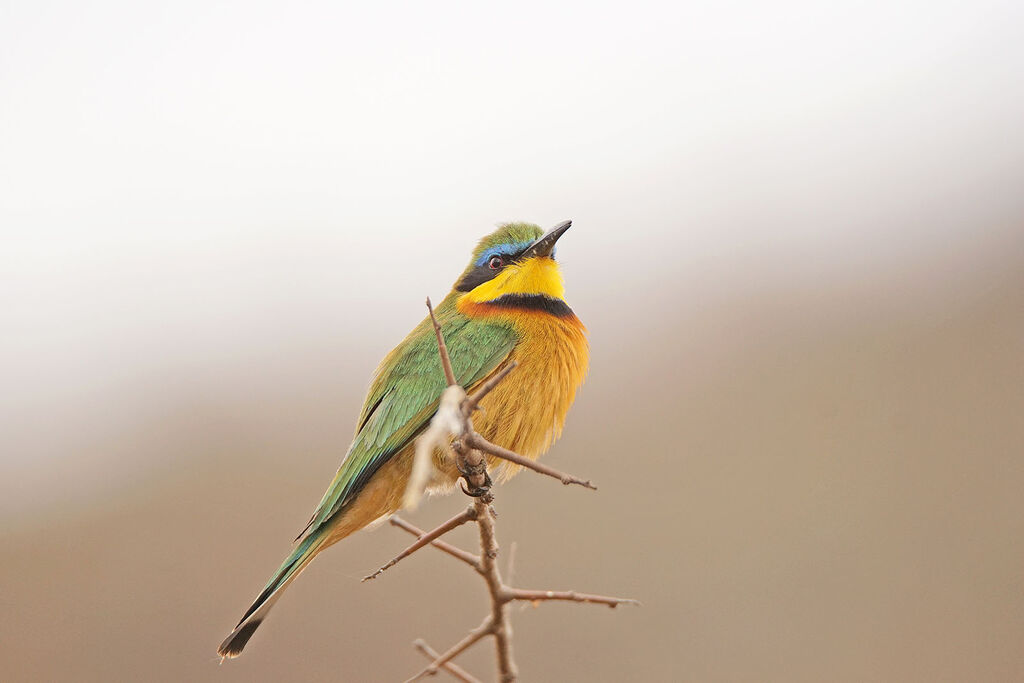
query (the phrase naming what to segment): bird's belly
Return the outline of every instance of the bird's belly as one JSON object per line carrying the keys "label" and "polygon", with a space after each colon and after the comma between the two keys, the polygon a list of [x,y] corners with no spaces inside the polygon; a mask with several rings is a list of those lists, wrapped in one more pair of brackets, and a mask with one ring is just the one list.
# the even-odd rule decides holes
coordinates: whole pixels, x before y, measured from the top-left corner
{"label": "bird's belly", "polygon": [[[517,361],[518,367],[481,402],[483,410],[474,415],[474,428],[487,440],[533,459],[545,452],[561,433],[567,413],[586,374],[588,357],[588,347],[583,326],[574,317],[570,320],[556,319],[535,323],[522,334],[520,342],[509,356],[509,361]],[[506,479],[520,468],[492,458],[491,466],[499,479]]]}
{"label": "bird's belly", "polygon": [[[508,362],[515,361],[519,364],[481,403],[481,409],[473,417],[474,429],[487,440],[533,459],[545,452],[560,435],[567,413],[586,374],[588,362],[588,347],[583,326],[573,317],[539,324],[527,329],[505,363],[495,369],[495,373],[503,369]],[[397,511],[412,468],[415,445],[411,443],[382,466],[372,481],[380,483],[372,497],[375,501],[365,521]],[[430,493],[444,493],[452,490],[460,476],[454,462],[448,453],[438,449],[434,455],[434,477],[428,486]],[[518,472],[520,466],[489,456],[488,463],[492,478],[502,482]]]}

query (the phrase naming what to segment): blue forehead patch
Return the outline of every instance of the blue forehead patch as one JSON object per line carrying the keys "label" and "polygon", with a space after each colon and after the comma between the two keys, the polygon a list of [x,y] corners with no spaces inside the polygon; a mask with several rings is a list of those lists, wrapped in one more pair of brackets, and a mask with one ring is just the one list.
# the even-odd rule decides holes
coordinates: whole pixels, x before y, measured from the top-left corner
{"label": "blue forehead patch", "polygon": [[477,259],[474,265],[479,267],[487,263],[491,257],[496,255],[505,256],[509,256],[517,253],[525,249],[531,245],[533,241],[520,242],[501,244],[489,249]]}

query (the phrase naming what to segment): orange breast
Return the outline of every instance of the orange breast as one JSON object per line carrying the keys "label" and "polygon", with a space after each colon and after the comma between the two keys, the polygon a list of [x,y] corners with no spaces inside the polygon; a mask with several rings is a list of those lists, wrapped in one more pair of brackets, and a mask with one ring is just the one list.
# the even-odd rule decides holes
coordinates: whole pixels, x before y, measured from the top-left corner
{"label": "orange breast", "polygon": [[[561,433],[566,416],[587,371],[589,354],[585,328],[575,315],[555,316],[544,312],[492,310],[486,304],[460,303],[459,310],[473,317],[497,315],[512,322],[520,338],[508,360],[518,362],[518,367],[481,402],[483,409],[474,418],[474,428],[486,439],[533,459],[546,451]],[[507,479],[520,468],[503,461],[491,461],[490,465],[499,479]]]}

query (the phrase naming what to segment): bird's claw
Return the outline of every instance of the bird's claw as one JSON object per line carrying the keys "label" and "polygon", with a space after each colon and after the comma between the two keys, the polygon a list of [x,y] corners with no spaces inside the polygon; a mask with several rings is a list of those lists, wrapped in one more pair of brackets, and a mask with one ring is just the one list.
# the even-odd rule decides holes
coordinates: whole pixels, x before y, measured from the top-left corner
{"label": "bird's claw", "polygon": [[[479,465],[473,466],[462,466],[462,464],[457,465],[459,471],[464,481],[461,487],[464,493],[469,496],[477,498],[484,496],[488,493],[493,483],[486,468],[486,461],[481,461]],[[475,486],[471,480],[478,478],[482,474],[484,478],[483,483],[479,486]]]}

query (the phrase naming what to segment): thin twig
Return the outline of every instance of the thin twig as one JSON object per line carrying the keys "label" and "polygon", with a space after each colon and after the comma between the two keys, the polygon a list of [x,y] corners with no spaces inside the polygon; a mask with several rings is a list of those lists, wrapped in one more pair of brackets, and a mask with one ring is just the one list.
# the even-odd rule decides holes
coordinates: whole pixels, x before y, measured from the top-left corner
{"label": "thin twig", "polygon": [[[441,667],[456,678],[466,683],[481,683],[481,681],[473,676],[453,662],[449,661]],[[413,644],[414,648],[425,655],[430,660],[435,660],[441,655],[422,639],[416,639]]]}
{"label": "thin twig", "polygon": [[439,352],[445,377],[449,387],[458,384],[452,368],[451,362],[444,339],[441,327],[436,317],[429,296],[426,302],[439,348]]}
{"label": "thin twig", "polygon": [[463,410],[466,414],[471,416],[476,409],[480,401],[488,394],[512,371],[518,366],[518,361],[512,361],[500,371],[480,385],[478,389],[472,394],[467,397],[463,404]]}
{"label": "thin twig", "polygon": [[475,432],[467,434],[464,439],[470,446],[486,452],[497,457],[559,480],[565,485],[576,484],[594,490],[598,488],[588,480],[584,480],[539,463],[507,449],[501,447],[488,441]]}
{"label": "thin twig", "polygon": [[530,602],[549,601],[568,601],[586,603],[603,604],[613,608],[621,604],[631,604],[640,605],[639,601],[631,599],[580,593],[573,591],[550,591],[515,589],[508,589],[510,599]]}
{"label": "thin twig", "polygon": [[365,577],[361,581],[372,580],[403,559],[453,529],[477,517],[477,512],[474,507],[470,507],[433,530],[419,537],[417,541],[412,544],[372,574]]}
{"label": "thin twig", "polygon": [[473,630],[464,638],[443,654],[437,657],[426,667],[417,674],[405,682],[411,683],[427,675],[434,675],[440,667],[467,649],[485,636],[493,633],[494,629],[490,616],[477,628]]}
{"label": "thin twig", "polygon": [[[482,495],[490,488],[491,481],[486,471],[486,463],[481,455],[476,450],[463,448],[457,439],[452,445],[456,453],[456,462],[458,468],[469,487],[469,493],[474,496]],[[440,325],[428,296],[426,303],[435,334],[439,354],[446,378],[450,386],[456,385],[456,380],[453,373],[451,361]],[[470,414],[462,410],[462,433],[471,434],[473,432]]]}
{"label": "thin twig", "polygon": [[[476,571],[480,571],[480,560],[479,556],[472,554],[446,542],[436,538],[429,543],[434,547],[468,564]],[[428,533],[396,516],[389,517],[389,523],[418,537],[421,537]]]}

